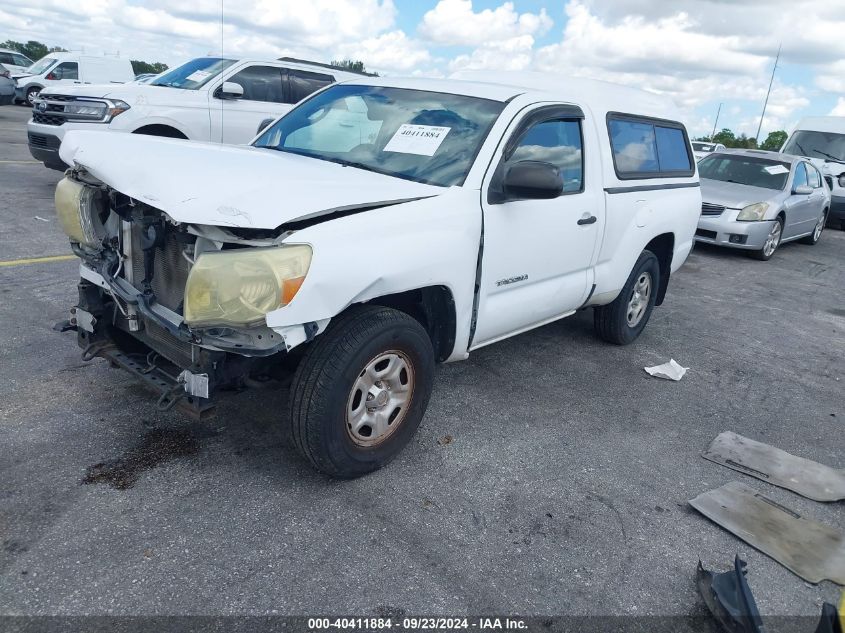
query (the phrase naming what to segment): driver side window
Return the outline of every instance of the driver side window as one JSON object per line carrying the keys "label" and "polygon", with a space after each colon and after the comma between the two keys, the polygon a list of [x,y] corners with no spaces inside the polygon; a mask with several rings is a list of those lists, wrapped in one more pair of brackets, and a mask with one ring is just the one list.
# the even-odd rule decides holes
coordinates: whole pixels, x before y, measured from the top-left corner
{"label": "driver side window", "polygon": [[557,119],[538,122],[526,130],[507,158],[508,164],[523,161],[538,161],[551,164],[558,168],[563,181],[563,194],[583,192],[583,168],[582,139],[580,119]]}

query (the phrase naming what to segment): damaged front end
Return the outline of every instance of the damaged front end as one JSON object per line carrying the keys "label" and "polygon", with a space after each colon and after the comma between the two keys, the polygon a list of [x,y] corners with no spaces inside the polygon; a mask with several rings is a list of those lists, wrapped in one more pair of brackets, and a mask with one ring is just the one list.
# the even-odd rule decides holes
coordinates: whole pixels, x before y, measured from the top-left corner
{"label": "damaged front end", "polygon": [[86,360],[99,356],[129,371],[160,393],[158,404],[160,409],[180,408],[199,418],[210,410],[212,393],[223,388],[237,388],[264,380],[279,370],[291,348],[313,338],[321,327],[315,323],[289,328],[269,328],[263,319],[267,313],[287,305],[297,293],[310,266],[311,248],[303,244],[282,244],[291,232],[237,230],[176,222],[159,209],[114,190],[80,168],[74,168],[56,187],[57,217],[80,260],[79,300],[68,321],[57,325],[57,330],[75,329]]}

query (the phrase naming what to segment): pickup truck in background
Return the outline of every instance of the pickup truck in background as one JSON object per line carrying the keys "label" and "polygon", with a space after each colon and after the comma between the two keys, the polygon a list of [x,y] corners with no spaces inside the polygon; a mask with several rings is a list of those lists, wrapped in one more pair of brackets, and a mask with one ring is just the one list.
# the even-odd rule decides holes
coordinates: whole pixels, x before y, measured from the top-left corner
{"label": "pickup truck in background", "polygon": [[320,90],[264,130],[249,146],[238,147],[96,132],[70,131],[61,147],[62,160],[72,166],[56,190],[57,215],[80,261],[79,301],[59,329],[75,329],[85,360],[99,356],[129,371],[159,392],[159,408],[181,407],[202,416],[221,389],[272,385],[295,369],[287,413],[267,412],[290,424],[298,451],[318,470],[336,477],[357,477],[380,467],[397,455],[414,434],[431,399],[436,362],[464,361],[476,349],[590,308],[598,336],[612,344],[629,344],[640,336],[654,308],[663,302],[670,279],[690,254],[701,209],[698,174],[685,127],[666,97],[606,83],[532,73],[468,73],[467,80],[360,78]]}
{"label": "pickup truck in background", "polygon": [[311,93],[334,82],[362,76],[327,65],[287,58],[277,60],[235,59],[216,57],[204,57],[191,60],[159,75],[148,83],[132,82],[133,74],[123,85],[62,86],[43,90],[33,105],[33,115],[27,126],[30,153],[48,167],[64,171],[68,166],[60,159],[58,151],[63,137],[70,130],[105,130],[193,140],[240,144],[248,143],[256,134],[259,124],[266,119],[275,119]]}

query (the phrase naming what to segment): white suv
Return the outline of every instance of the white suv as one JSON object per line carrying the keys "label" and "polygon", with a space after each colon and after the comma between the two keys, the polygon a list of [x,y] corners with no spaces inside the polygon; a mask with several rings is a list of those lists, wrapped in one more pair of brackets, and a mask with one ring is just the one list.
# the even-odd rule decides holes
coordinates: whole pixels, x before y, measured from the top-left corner
{"label": "white suv", "polygon": [[9,72],[14,74],[23,73],[33,64],[33,61],[24,55],[16,51],[0,48],[0,62]]}
{"label": "white suv", "polygon": [[27,126],[30,153],[49,167],[61,170],[68,168],[57,155],[61,140],[67,131],[81,129],[98,129],[194,140],[230,143],[247,143],[256,135],[259,124],[266,119],[274,119],[290,109],[292,105],[318,89],[334,82],[359,76],[330,66],[288,58],[272,61],[248,59],[239,60],[215,57],[196,58],[162,74],[148,84],[131,83],[115,85],[60,87],[43,90],[33,107],[33,115]]}
{"label": "white suv", "polygon": [[159,407],[183,406],[201,415],[220,389],[271,385],[295,364],[289,416],[298,449],[317,469],[337,477],[355,477],[384,465],[411,439],[424,414],[433,388],[435,362],[465,360],[473,350],[592,307],[598,336],[616,345],[635,341],[664,297],[671,274],[683,264],[691,249],[701,207],[699,181],[686,130],[665,97],[603,83],[541,75],[476,75],[477,81],[382,78],[340,83],[319,91],[266,129],[250,146],[237,147],[91,132],[69,132],[60,152],[64,161],[74,166],[56,188],[57,215],[81,261],[78,303],[63,328],[76,330],[84,358],[105,357],[159,391]]}

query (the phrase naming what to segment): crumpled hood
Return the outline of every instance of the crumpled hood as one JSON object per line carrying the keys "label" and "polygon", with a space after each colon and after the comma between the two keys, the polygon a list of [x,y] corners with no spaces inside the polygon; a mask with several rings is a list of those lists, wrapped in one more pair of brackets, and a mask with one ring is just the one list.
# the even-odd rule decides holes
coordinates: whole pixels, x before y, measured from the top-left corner
{"label": "crumpled hood", "polygon": [[721,205],[728,208],[741,209],[751,204],[766,201],[770,202],[781,197],[785,192],[766,188],[701,178],[700,181],[702,200],[708,203]]}
{"label": "crumpled hood", "polygon": [[119,192],[166,212],[173,220],[184,223],[268,229],[275,228],[286,222],[332,211],[435,196],[446,192],[446,188],[418,183],[325,161],[267,149],[206,143],[103,131],[75,131],[66,133],[60,148],[60,156],[68,164],[82,166],[93,176]]}

